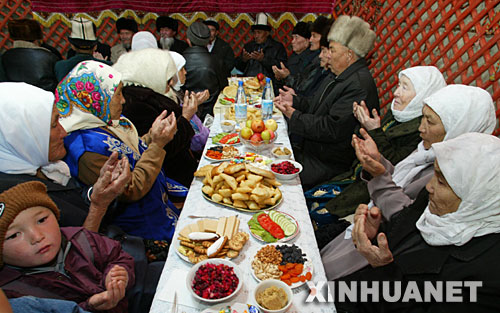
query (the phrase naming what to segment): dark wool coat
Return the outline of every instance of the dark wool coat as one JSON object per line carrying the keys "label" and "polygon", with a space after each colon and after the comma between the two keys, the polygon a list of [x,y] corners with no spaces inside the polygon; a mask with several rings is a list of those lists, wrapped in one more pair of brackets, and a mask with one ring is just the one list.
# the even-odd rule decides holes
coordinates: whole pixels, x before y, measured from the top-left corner
{"label": "dark wool coat", "polygon": [[177,119],[177,132],[172,141],[165,146],[166,155],[164,160],[163,167],[167,176],[175,180],[188,187],[190,186],[197,163],[190,150],[191,139],[194,135],[194,131],[189,121],[182,117],[182,109],[179,105],[169,98],[156,92],[149,88],[137,86],[127,86],[123,88],[123,95],[126,101],[124,105],[122,114],[131,120],[135,126],[140,137],[148,133],[154,121],[163,110],[167,110],[167,115],[173,111]]}
{"label": "dark wool coat", "polygon": [[303,186],[307,189],[323,181],[328,180],[337,175],[348,170],[355,158],[354,150],[351,145],[352,135],[359,124],[353,114],[352,106],[354,101],[359,102],[364,99],[369,109],[379,110],[379,103],[376,85],[364,59],[359,59],[337,77],[333,79],[324,79],[322,85],[317,91],[312,98],[307,98],[298,96],[293,98],[293,106],[296,110],[292,115],[289,121],[289,132],[303,137],[301,148],[296,154],[297,160],[305,167],[300,175]]}

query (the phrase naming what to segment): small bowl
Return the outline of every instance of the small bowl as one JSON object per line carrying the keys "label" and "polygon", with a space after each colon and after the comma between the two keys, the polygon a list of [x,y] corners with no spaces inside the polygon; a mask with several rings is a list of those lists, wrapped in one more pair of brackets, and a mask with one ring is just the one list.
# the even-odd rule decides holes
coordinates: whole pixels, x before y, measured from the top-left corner
{"label": "small bowl", "polygon": [[266,141],[253,142],[253,141],[242,138],[240,132],[239,134],[240,140],[245,146],[254,151],[258,152],[266,150],[274,146],[273,144],[276,140],[278,136],[276,131],[275,133],[275,137],[266,142]]}
{"label": "small bowl", "polygon": [[276,151],[279,150],[283,151],[285,147],[274,147],[271,152],[273,156],[277,159],[290,159],[292,154],[290,149],[286,148],[289,150],[290,150],[290,154],[276,154]]}
{"label": "small bowl", "polygon": [[220,125],[223,132],[231,133],[232,132],[235,130],[236,122],[232,120],[224,120],[222,121],[221,121]]}
{"label": "small bowl", "polygon": [[[187,275],[186,280],[186,286],[189,291],[194,298],[200,301],[208,303],[219,303],[224,302],[235,296],[241,289],[243,284],[242,279],[244,277],[241,271],[236,264],[228,260],[224,259],[208,259],[198,263],[191,267]],[[235,274],[239,279],[238,285],[231,295],[222,298],[216,299],[206,299],[199,296],[193,291],[192,284],[194,278],[196,273],[201,266],[208,263],[215,264],[223,264],[232,267]]]}
{"label": "small bowl", "polygon": [[[268,279],[260,282],[255,288],[253,293],[253,297],[255,302],[260,310],[267,313],[283,313],[287,311],[290,307],[293,301],[293,293],[291,288],[285,283],[279,280],[272,279]],[[286,305],[282,309],[276,310],[272,310],[266,309],[260,305],[257,301],[257,294],[263,291],[272,286],[276,286],[278,288],[282,288],[287,295],[288,301]]]}
{"label": "small bowl", "polygon": [[[277,179],[282,180],[290,180],[295,178],[300,174],[303,169],[303,166],[298,162],[291,160],[277,160],[269,164],[270,169],[275,175]],[[292,163],[295,167],[299,169],[299,171],[295,173],[291,174],[281,174],[276,172],[272,170],[272,165],[275,164],[279,164],[283,162],[288,162]]]}

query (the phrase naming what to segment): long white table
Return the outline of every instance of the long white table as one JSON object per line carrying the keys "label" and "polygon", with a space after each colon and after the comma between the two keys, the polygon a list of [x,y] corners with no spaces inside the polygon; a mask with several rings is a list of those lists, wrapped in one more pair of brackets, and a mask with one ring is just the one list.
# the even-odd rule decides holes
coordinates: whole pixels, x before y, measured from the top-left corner
{"label": "long white table", "polygon": [[[150,312],[155,313],[171,313],[175,294],[177,299],[177,312],[181,313],[200,312],[212,306],[196,300],[190,295],[185,285],[186,275],[192,265],[181,259],[176,253],[173,245],[169,252],[168,257],[159,282]],[[300,232],[295,238],[287,243],[294,243],[302,248],[302,249],[313,262],[313,282],[326,281],[326,277],[310,220],[299,178],[295,178],[279,187],[283,195],[283,200],[276,210],[291,214],[298,221]],[[229,216],[237,214],[241,222],[240,229],[249,232],[247,223],[254,214],[235,210],[210,203],[202,197],[202,180],[195,178],[192,183],[176,228],[174,238],[175,242],[179,230],[197,220],[186,217],[190,215],[196,215],[218,217]],[[243,271],[243,286],[239,293],[228,302],[256,304],[252,297],[253,291],[258,282],[252,276],[251,262],[254,256],[264,243],[251,236],[249,240],[238,257],[232,260]],[[336,312],[335,308],[333,303],[306,303],[305,301],[309,294],[309,288],[306,284],[293,290],[294,294],[293,303],[288,312],[304,313],[308,312]],[[287,133],[286,124],[282,116],[276,119],[279,125],[277,142],[291,149]],[[210,137],[221,132],[220,125],[222,110],[216,110],[216,114]],[[200,167],[210,163],[207,159],[203,158],[200,162]],[[242,145],[238,145],[238,149],[244,152],[249,151]],[[271,157],[270,149],[260,154]],[[205,150],[212,145],[211,138],[209,138]]]}

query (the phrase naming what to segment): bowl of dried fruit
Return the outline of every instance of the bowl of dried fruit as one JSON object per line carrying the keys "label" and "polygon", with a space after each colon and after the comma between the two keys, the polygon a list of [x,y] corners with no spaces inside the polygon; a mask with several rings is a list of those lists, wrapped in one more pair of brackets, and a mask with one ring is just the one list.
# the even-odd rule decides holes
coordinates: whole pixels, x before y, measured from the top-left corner
{"label": "bowl of dried fruit", "polygon": [[238,293],[242,286],[242,274],[235,263],[224,259],[208,259],[195,264],[189,271],[186,278],[186,285],[192,296],[198,300],[209,303],[220,303],[228,300]]}
{"label": "bowl of dried fruit", "polygon": [[290,180],[295,178],[299,175],[303,168],[301,164],[295,161],[291,160],[278,160],[270,163],[270,169],[275,175],[278,180]]}

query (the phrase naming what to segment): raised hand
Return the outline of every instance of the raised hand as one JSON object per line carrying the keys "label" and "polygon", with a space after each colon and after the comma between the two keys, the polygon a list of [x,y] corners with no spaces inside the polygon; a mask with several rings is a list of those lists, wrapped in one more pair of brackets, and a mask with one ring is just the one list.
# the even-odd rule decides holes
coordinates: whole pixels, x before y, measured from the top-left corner
{"label": "raised hand", "polygon": [[150,131],[151,137],[151,141],[156,144],[162,148],[169,142],[172,140],[177,130],[177,125],[175,116],[173,112],[166,118],[167,112],[165,109],[156,119],[153,123]]}
{"label": "raised hand", "polygon": [[362,100],[360,105],[356,102],[353,103],[353,113],[363,127],[367,130],[372,130],[378,128],[380,128],[381,125],[380,118],[375,108],[372,111],[373,118],[371,117],[368,109],[365,102],[363,101]]}
{"label": "raised hand", "polygon": [[287,100],[280,94],[279,96],[275,97],[273,101],[275,105],[286,117],[290,118],[295,110],[293,107],[293,97],[292,100]]}
{"label": "raised hand", "polygon": [[182,115],[185,119],[189,121],[197,111],[198,107],[198,102],[196,96],[194,92],[188,93],[190,92],[186,91],[184,97],[183,105],[182,110]]}
{"label": "raised hand", "polygon": [[210,97],[210,93],[208,89],[203,90],[205,91],[196,92],[195,94],[196,102],[197,100],[197,105],[199,105],[205,102]]}
{"label": "raised hand", "polygon": [[124,267],[118,265],[114,265],[112,269],[107,274],[105,282],[106,286],[111,282],[114,282],[123,281],[126,287],[128,284],[128,279],[129,281],[128,273]]}
{"label": "raised hand", "polygon": [[283,63],[284,62],[280,62],[280,64],[281,68],[279,68],[275,65],[272,66],[272,69],[274,73],[276,78],[279,80],[284,79],[289,75],[290,75],[290,72]]}
{"label": "raised hand", "polygon": [[[352,234],[353,243],[354,243],[357,249],[367,260],[372,267],[377,267],[387,265],[393,261],[393,255],[389,248],[386,235],[382,233],[377,234],[381,219],[381,215],[380,210],[376,207],[372,207],[370,211],[366,205],[360,205],[356,211],[355,216],[355,222]],[[378,246],[372,245],[371,240],[377,235],[377,242]]]}
{"label": "raised hand", "polygon": [[251,55],[244,49],[243,48],[242,57],[243,61],[246,62],[250,59],[251,59]]}
{"label": "raised hand", "polygon": [[94,295],[88,299],[88,303],[92,310],[93,311],[100,311],[109,310],[115,307],[125,295],[126,289],[126,284],[122,281],[112,281],[106,284],[106,291],[99,293]]}

